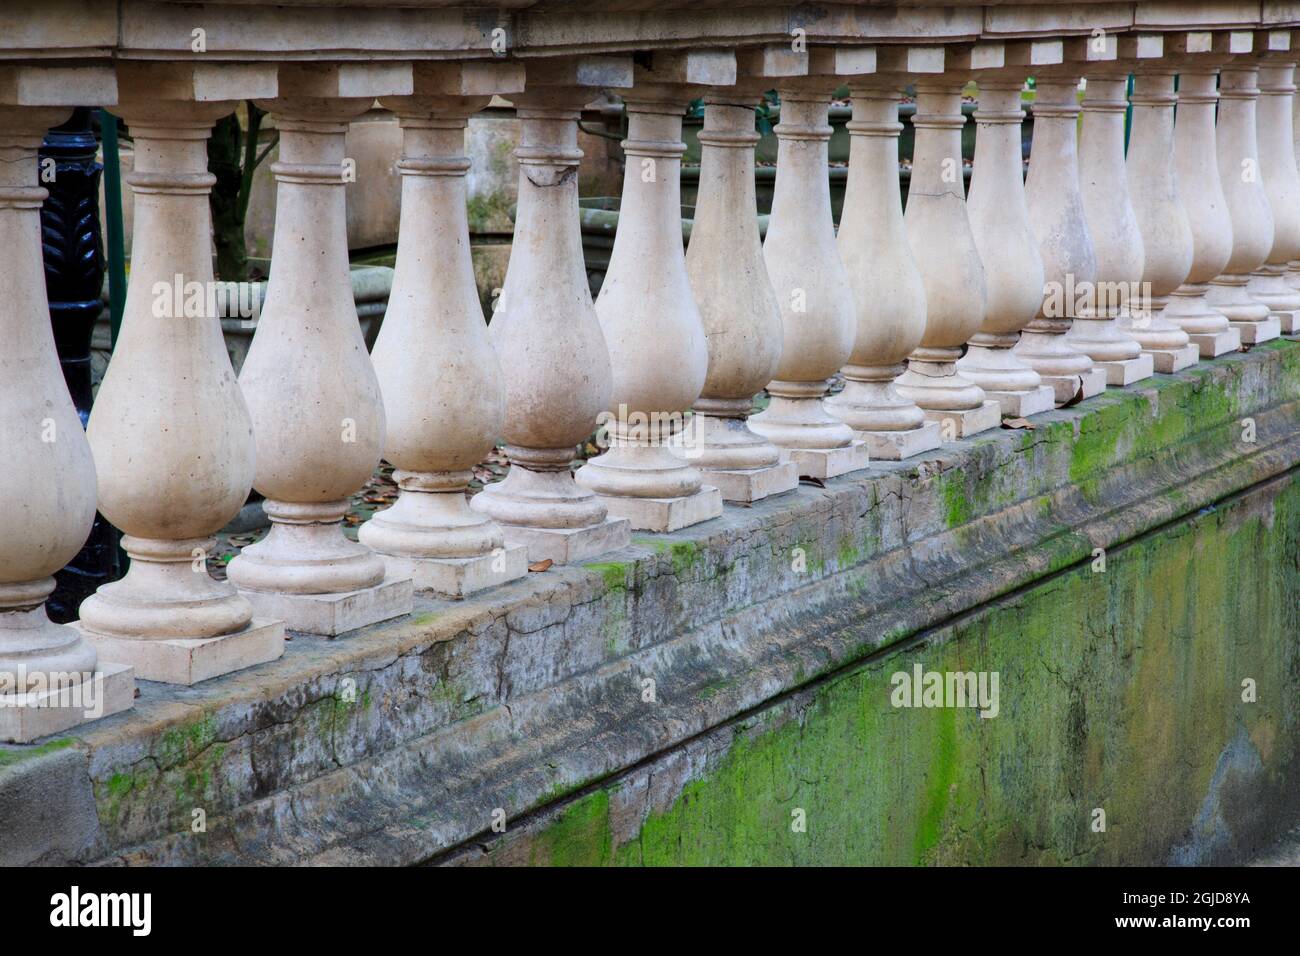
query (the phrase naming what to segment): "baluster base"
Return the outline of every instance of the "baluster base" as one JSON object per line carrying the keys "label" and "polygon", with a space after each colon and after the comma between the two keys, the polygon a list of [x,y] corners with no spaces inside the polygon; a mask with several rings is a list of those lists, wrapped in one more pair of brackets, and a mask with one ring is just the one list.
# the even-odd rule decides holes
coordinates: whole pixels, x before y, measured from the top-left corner
{"label": "baluster base", "polygon": [[1005,391],[985,388],[985,394],[988,399],[997,402],[1003,417],[1021,418],[1055,409],[1056,398],[1054,389],[1047,385],[1040,385],[1035,388],[1022,391]]}
{"label": "baluster base", "polygon": [[879,367],[847,366],[845,387],[840,393],[824,400],[826,409],[851,427],[855,438],[863,442],[870,457],[882,460],[898,461],[938,449],[941,445],[939,425],[926,421],[919,407],[900,396],[893,380],[906,369],[903,364]]}
{"label": "baluster base", "polygon": [[454,599],[524,577],[528,572],[526,551],[519,547],[506,547],[503,533],[495,523],[470,508],[465,492],[471,472],[419,473],[399,470],[393,474],[401,491],[396,503],[361,526],[357,537],[376,552],[386,567],[385,580],[411,579],[416,590],[429,590]]}
{"label": "baluster base", "polygon": [[611,517],[627,520],[633,530],[667,533],[720,517],[723,511],[723,497],[718,488],[703,484],[699,490],[690,495],[668,498],[651,498],[597,495]]}
{"label": "baluster base", "polygon": [[[773,442],[779,450],[780,461],[794,464],[800,476],[824,480],[864,469],[869,465],[869,452],[865,444],[854,438],[852,428],[829,412],[823,401],[827,385],[824,381],[816,383],[772,383],[768,386],[772,396],[768,409],[748,420],[751,431]],[[789,390],[792,394],[778,394],[777,389]]]}
{"label": "baluster base", "polygon": [[527,576],[529,559],[525,548],[517,545],[503,545],[492,553],[470,557],[452,558],[418,558],[396,555],[381,555],[391,579],[411,579],[414,589],[431,591],[442,597],[457,599],[491,588],[503,585]]}
{"label": "baluster base", "polygon": [[1149,353],[1142,352],[1136,358],[1114,361],[1098,361],[1094,367],[1103,370],[1106,376],[1106,384],[1111,387],[1124,387],[1149,378],[1154,374],[1154,361]]}
{"label": "baluster base", "polygon": [[20,694],[0,694],[0,742],[21,744],[64,732],[84,724],[132,709],[135,696],[135,677],[132,667],[120,664],[102,663],[88,678],[66,687],[47,687]]}
{"label": "baluster base", "polygon": [[1281,323],[1279,319],[1270,314],[1266,319],[1255,321],[1231,321],[1230,324],[1232,328],[1239,332],[1241,344],[1259,344],[1281,337]]}
{"label": "baluster base", "polygon": [[266,592],[242,589],[240,593],[252,604],[259,617],[279,619],[287,629],[304,633],[332,637],[343,633],[410,613],[413,608],[413,583],[411,578],[389,578],[383,580],[380,584],[356,590],[321,594],[302,594],[278,592]]}
{"label": "baluster base", "polygon": [[[679,432],[666,438],[662,436],[632,438],[616,433],[611,435],[612,447],[604,454],[587,462],[576,474],[575,481],[595,494],[610,516],[629,520],[632,529],[659,532],[673,531],[721,516],[722,500],[716,488],[703,486],[699,471],[671,452],[670,447],[684,447],[686,434]],[[691,418],[693,424],[701,419]]]}
{"label": "baluster base", "polygon": [[225,635],[201,638],[134,639],[97,633],[88,629],[81,621],[73,623],[97,652],[101,660],[130,666],[138,679],[188,686],[230,673],[279,659],[284,651],[285,624],[271,615],[259,615],[241,630]]}
{"label": "baluster base", "polygon": [[[793,463],[781,460],[780,451],[770,442],[750,430],[745,417],[718,416],[702,411],[698,402],[695,413],[700,422],[689,430],[683,449],[674,449],[674,453],[689,460],[699,470],[704,483],[719,490],[724,501],[752,503],[770,496],[794,490],[798,485],[798,471]],[[721,406],[725,400],[717,400],[714,404]]]}
{"label": "baluster base", "polygon": [[626,519],[611,518],[601,500],[592,492],[578,484],[569,469],[573,448],[541,449],[506,445],[506,451],[512,466],[503,481],[488,486],[471,500],[470,507],[476,512],[489,516],[499,525],[508,545],[524,547],[531,562],[549,560],[557,565],[577,562],[630,545],[630,525]]}
{"label": "baluster base", "polygon": [[1121,329],[1138,342],[1144,355],[1150,356],[1155,373],[1170,374],[1196,364],[1200,356],[1198,347],[1190,342],[1187,332],[1167,316],[1166,311],[1171,300],[1170,296],[1152,296],[1144,309],[1122,310],[1117,318]]}
{"label": "baluster base", "polygon": [[1293,288],[1300,290],[1300,260],[1289,260],[1287,264],[1284,279],[1287,284]]}
{"label": "baluster base", "polygon": [[781,461],[794,464],[799,476],[824,480],[845,475],[868,468],[870,461],[869,448],[865,442],[854,438],[847,446],[822,449],[780,448]]}
{"label": "baluster base", "polygon": [[629,520],[622,518],[608,517],[603,522],[592,526],[574,529],[558,528],[537,528],[501,523],[507,544],[525,549],[529,561],[536,562],[549,560],[556,565],[579,563],[606,553],[627,547],[631,542],[631,526]]}
{"label": "baluster base", "polygon": [[261,619],[282,620],[288,630],[331,636],[409,613],[413,606],[413,585],[409,579],[395,579],[387,575],[383,560],[365,545],[347,539],[342,531],[342,519],[349,502],[286,502],[267,499],[264,507],[273,524],[266,538],[248,547],[229,564],[228,576]]}
{"label": "baluster base", "polygon": [[939,449],[942,444],[940,424],[926,420],[920,427],[906,430],[890,431],[856,431],[855,436],[863,441],[871,458],[878,460],[899,461]]}
{"label": "baluster base", "polygon": [[1268,306],[1255,300],[1247,290],[1250,278],[1249,274],[1231,274],[1225,273],[1210,281],[1206,287],[1205,294],[1206,304],[1234,321],[1254,321],[1261,320],[1267,315]]}
{"label": "baluster base", "polygon": [[1066,338],[1072,347],[1093,359],[1095,369],[1102,369],[1106,377],[1106,385],[1114,387],[1124,387],[1150,377],[1155,371],[1151,357],[1142,353],[1139,343],[1130,335],[1122,332],[1117,317],[1095,318],[1076,317]]}
{"label": "baluster base", "polygon": [[1105,370],[1094,367],[1077,375],[1051,375],[1039,373],[1044,384],[1053,388],[1056,404],[1060,406],[1076,398],[1087,399],[1104,393],[1108,381]]}
{"label": "baluster base", "polygon": [[1012,350],[1019,335],[1010,335],[1007,347],[981,344],[978,336],[969,345],[967,352],[957,363],[959,373],[981,388],[986,399],[997,402],[1004,417],[1024,417],[1053,409],[1055,404],[1055,394],[1052,388],[1042,384],[1040,376]]}
{"label": "baluster base", "polygon": [[285,624],[273,615],[257,614],[256,608],[229,583],[215,580],[207,574],[206,561],[216,543],[214,539],[157,540],[125,535],[121,542],[133,561],[124,579],[103,586],[80,606],[81,619],[73,623],[102,661],[131,666],[137,679],[188,685],[279,658],[283,652]]}
{"label": "baluster base", "polygon": [[1241,344],[1241,334],[1238,329],[1230,327],[1226,330],[1210,333],[1197,333],[1189,332],[1189,338],[1192,344],[1198,347],[1201,358],[1214,358],[1224,354],[1239,351]]}
{"label": "baluster base", "polygon": [[1002,415],[999,401],[987,399],[976,409],[923,409],[926,419],[939,425],[941,437],[947,440],[954,440],[971,436],[1000,426]]}
{"label": "baluster base", "polygon": [[85,641],[77,627],[53,623],[48,617],[45,602],[55,587],[54,577],[27,582],[0,584],[0,742],[26,743],[132,707],[134,698],[134,676],[130,667],[98,660],[94,646]]}
{"label": "baluster base", "polygon": [[1072,321],[1053,318],[1038,318],[1022,331],[1019,341],[1013,349],[1017,357],[1038,373],[1042,383],[1052,388],[1059,406],[1079,397],[1086,399],[1102,393],[1106,386],[1106,371],[1094,366],[1092,359],[1075,348],[1065,333],[1071,327]]}
{"label": "baluster base", "polygon": [[1162,349],[1144,349],[1143,354],[1151,358],[1155,372],[1163,374],[1171,374],[1195,365],[1200,359],[1199,347],[1194,343],[1189,341],[1187,345],[1178,348]]}

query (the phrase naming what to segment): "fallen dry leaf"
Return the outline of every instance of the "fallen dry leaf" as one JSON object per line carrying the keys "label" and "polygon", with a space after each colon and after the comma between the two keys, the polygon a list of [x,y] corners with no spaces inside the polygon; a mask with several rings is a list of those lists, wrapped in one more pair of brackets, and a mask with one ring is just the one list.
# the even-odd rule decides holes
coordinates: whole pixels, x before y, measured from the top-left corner
{"label": "fallen dry leaf", "polygon": [[1076,405],[1083,400],[1083,384],[1081,379],[1080,382],[1079,387],[1074,396],[1062,404],[1056,407],[1061,408],[1067,408]]}
{"label": "fallen dry leaf", "polygon": [[1020,429],[1035,430],[1037,426],[1026,418],[1008,418],[1002,420],[1001,427],[1008,429]]}
{"label": "fallen dry leaf", "polygon": [[543,559],[545,560],[529,564],[528,569],[531,572],[543,572],[549,569],[554,563],[552,559]]}

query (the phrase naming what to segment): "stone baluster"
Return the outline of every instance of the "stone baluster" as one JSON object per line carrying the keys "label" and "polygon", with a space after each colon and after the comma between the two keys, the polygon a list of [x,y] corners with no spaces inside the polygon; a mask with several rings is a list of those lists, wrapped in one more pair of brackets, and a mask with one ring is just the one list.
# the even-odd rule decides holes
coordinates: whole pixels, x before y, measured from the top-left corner
{"label": "stone baluster", "polygon": [[1087,77],[1079,146],[1079,181],[1087,227],[1097,261],[1091,300],[1085,312],[1077,317],[1068,336],[1072,345],[1087,354],[1106,373],[1108,386],[1124,387],[1152,376],[1153,358],[1142,353],[1140,343],[1120,325],[1118,317],[1130,309],[1130,287],[1138,285],[1143,271],[1144,251],[1142,236],[1129,195],[1124,152],[1127,69],[1112,65],[1103,72],[1090,72]]}
{"label": "stone baluster", "polygon": [[[103,305],[100,298],[107,272],[99,210],[104,165],[97,159],[99,146],[92,124],[93,107],[76,108],[70,119],[47,133],[37,159],[42,165],[41,181],[49,191],[40,213],[47,295],[56,348],[70,394],[84,426],[92,407],[92,339]],[[102,584],[119,578],[117,531],[98,513],[89,537],[79,553],[55,576],[57,587],[45,605],[51,619],[61,624],[77,619],[79,605]]]}
{"label": "stone baluster", "polygon": [[985,274],[988,298],[984,321],[977,333],[970,338],[968,352],[957,363],[962,374],[982,388],[989,399],[997,401],[1004,416],[1023,417],[1052,409],[1055,403],[1055,392],[1014,350],[1022,329],[1036,317],[1043,297],[1044,267],[1029,221],[1024,189],[1021,125],[1026,113],[1020,108],[1023,79],[1019,72],[994,74],[978,78],[978,107],[974,115],[978,129],[972,181],[967,203],[973,232]]}
{"label": "stone baluster", "polygon": [[1126,167],[1134,213],[1142,235],[1144,258],[1141,280],[1148,289],[1142,312],[1130,314],[1130,332],[1152,359],[1157,372],[1172,373],[1197,363],[1200,350],[1189,341],[1187,333],[1164,315],[1172,293],[1187,278],[1193,261],[1193,233],[1179,190],[1173,160],[1174,108],[1177,101],[1172,70],[1143,69],[1134,79],[1131,128]]}
{"label": "stone baluster", "polygon": [[631,86],[631,59],[611,57],[547,61],[529,69],[527,91],[512,98],[521,122],[519,197],[516,230],[505,283],[488,331],[506,374],[506,418],[503,434],[511,466],[506,478],[473,498],[470,506],[501,524],[508,543],[526,546],[531,560],[571,563],[626,546],[631,539],[628,519],[610,517],[605,505],[589,490],[575,482],[569,468],[577,445],[592,435],[602,412],[609,408],[613,382],[610,355],[591,298],[583,257],[579,220],[577,170],[582,154],[576,143],[581,108],[603,88]]}
{"label": "stone baluster", "polygon": [[363,340],[350,287],[344,188],[350,166],[344,150],[348,124],[371,107],[375,96],[411,93],[411,69],[353,64],[281,68],[279,97],[262,102],[280,130],[279,157],[272,167],[277,183],[273,261],[261,317],[239,379],[251,413],[257,445],[256,488],[263,494],[271,528],[265,539],[245,548],[229,565],[228,576],[261,613],[282,618],[290,629],[332,636],[411,611],[412,579],[387,577],[384,561],[366,546],[345,537],[342,524],[351,496],[363,487],[381,458],[386,423],[379,385]]}
{"label": "stone baluster", "polygon": [[1253,273],[1247,287],[1250,297],[1268,307],[1272,318],[1277,319],[1283,334],[1300,333],[1300,291],[1290,285],[1286,278],[1288,263],[1300,256],[1300,180],[1294,151],[1293,110],[1295,61],[1267,59],[1260,63],[1259,74],[1260,97],[1258,102],[1259,172],[1274,221],[1273,243],[1265,263]]}
{"label": "stone baluster", "polygon": [[946,441],[964,437],[998,426],[1001,419],[999,402],[986,397],[982,389],[959,372],[957,362],[967,341],[984,323],[987,301],[985,275],[967,213],[961,147],[963,75],[952,70],[937,78],[927,78],[916,83],[917,110],[914,116],[915,140],[911,179],[905,217],[908,238],[924,282],[927,307],[926,330],[919,347],[910,354],[907,369],[897,381],[898,392],[921,407],[927,419],[939,422]]}
{"label": "stone baluster", "polygon": [[250,414],[238,387],[225,346],[213,278],[208,197],[214,178],[207,170],[206,142],[214,122],[234,109],[238,98],[275,91],[275,69],[240,70],[215,78],[211,67],[122,65],[119,113],[132,130],[136,165],[128,180],[134,192],[134,236],[131,274],[121,332],[88,422],[88,437],[96,459],[100,511],[123,532],[122,545],[132,560],[124,579],[102,586],[80,606],[80,626],[104,659],[132,665],[140,678],[186,685],[281,656],[285,627],[275,615],[259,613],[229,584],[209,577],[206,565],[218,532],[243,506],[254,477],[255,451]]}
{"label": "stone baluster", "polygon": [[[830,379],[852,355],[856,335],[856,317],[853,290],[837,248],[830,198],[828,145],[832,131],[828,121],[830,93],[838,80],[823,74],[782,80],[777,87],[781,103],[780,120],[774,130],[778,138],[778,164],[771,215],[763,247],[764,262],[780,308],[783,327],[782,355],[773,380],[766,386],[772,401],[767,409],[750,420],[751,429],[779,446],[783,460],[794,462],[800,474],[822,480],[860,470],[868,465],[868,448],[851,427],[830,413],[823,403]],[[818,68],[825,58],[817,56]]]}
{"label": "stone baluster", "polygon": [[1260,174],[1257,140],[1256,106],[1259,97],[1257,65],[1252,57],[1238,56],[1223,66],[1220,75],[1216,146],[1220,178],[1232,227],[1232,253],[1222,274],[1211,281],[1207,302],[1226,316],[1240,334],[1243,343],[1255,344],[1276,338],[1280,333],[1280,323],[1271,314],[1268,306],[1252,298],[1246,288],[1252,273],[1261,267],[1271,252],[1274,239],[1274,220]]}
{"label": "stone baluster", "polygon": [[941,443],[939,423],[927,420],[918,405],[900,395],[893,380],[904,372],[907,356],[919,346],[925,330],[925,288],[906,236],[899,179],[898,139],[902,126],[898,121],[898,103],[906,77],[899,77],[897,82],[861,80],[850,84],[853,116],[848,128],[851,137],[849,171],[837,242],[856,302],[856,336],[853,350],[844,368],[845,388],[827,400],[827,408],[852,427],[876,459],[899,460],[936,449]]}
{"label": "stone baluster", "polygon": [[50,622],[44,603],[55,587],[53,575],[76,554],[90,532],[96,509],[96,470],[91,450],[61,373],[49,317],[42,263],[40,209],[47,192],[40,184],[37,153],[46,130],[67,120],[72,108],[47,104],[95,99],[113,102],[115,74],[104,67],[80,71],[73,82],[64,70],[49,75],[37,67],[0,67],[0,240],[6,253],[0,268],[0,336],[0,436],[6,459],[0,478],[0,608],[0,742],[27,742],[133,706],[134,678],[130,668],[98,662],[95,648],[74,627]]}
{"label": "stone baluster", "polygon": [[634,89],[624,94],[629,126],[623,146],[627,158],[618,229],[608,269],[595,305],[610,356],[613,386],[605,427],[610,449],[577,471],[576,482],[595,493],[612,516],[629,519],[633,528],[666,533],[719,516],[722,512],[721,491],[704,483],[698,469],[669,450],[681,442],[687,413],[703,387],[709,362],[703,323],[690,287],[683,250],[680,187],[682,120],[687,104],[700,93],[699,84],[734,84],[736,68],[734,52],[694,51],[682,54],[655,53],[650,67],[637,67]]}
{"label": "stone baluster", "polygon": [[755,130],[754,106],[761,98],[761,86],[746,78],[733,89],[713,87],[705,95],[704,126],[698,137],[702,147],[699,195],[686,262],[691,285],[704,325],[708,347],[708,369],[701,395],[692,408],[701,421],[691,429],[684,453],[691,456],[708,484],[719,488],[725,501],[751,502],[796,488],[799,471],[792,462],[782,462],[777,447],[747,426],[754,395],[772,379],[780,363],[783,332],[780,308],[766,270],[756,215],[754,149],[760,137]]}
{"label": "stone baluster", "polygon": [[[396,114],[403,131],[401,214],[393,289],[372,357],[382,394],[387,425],[385,456],[395,467],[394,477],[400,490],[397,502],[361,526],[358,539],[381,556],[392,578],[412,577],[415,587],[455,598],[526,576],[528,563],[525,547],[505,547],[504,535],[494,522],[470,509],[466,494],[473,467],[490,453],[505,419],[503,376],[488,334],[476,286],[467,219],[465,132],[469,117],[487,105],[493,93],[511,94],[523,88],[523,64],[485,63],[418,64],[415,96],[383,98],[382,103]],[[437,359],[437,374],[429,374],[430,357]]]}
{"label": "stone baluster", "polygon": [[[1292,104],[1293,157],[1300,169],[1300,96],[1292,95]],[[1292,287],[1300,289],[1300,254],[1287,263],[1287,281]]]}
{"label": "stone baluster", "polygon": [[1090,286],[1096,275],[1096,258],[1085,217],[1079,183],[1076,125],[1080,111],[1077,100],[1078,73],[1068,72],[1038,78],[1033,106],[1034,126],[1029,172],[1024,186],[1030,225],[1037,241],[1044,268],[1044,293],[1037,317],[1024,328],[1014,351],[1054,389],[1057,403],[1094,396],[1105,389],[1107,373],[1073,345],[1066,334],[1075,320],[1077,292]]}
{"label": "stone baluster", "polygon": [[1197,64],[1184,67],[1179,76],[1174,142],[1175,172],[1180,196],[1189,221],[1193,239],[1193,262],[1184,283],[1174,291],[1163,314],[1183,328],[1204,359],[1236,351],[1241,345],[1240,333],[1207,298],[1210,281],[1222,273],[1232,255],[1233,230],[1218,168],[1216,142],[1215,111],[1219,96],[1217,89],[1218,67]]}

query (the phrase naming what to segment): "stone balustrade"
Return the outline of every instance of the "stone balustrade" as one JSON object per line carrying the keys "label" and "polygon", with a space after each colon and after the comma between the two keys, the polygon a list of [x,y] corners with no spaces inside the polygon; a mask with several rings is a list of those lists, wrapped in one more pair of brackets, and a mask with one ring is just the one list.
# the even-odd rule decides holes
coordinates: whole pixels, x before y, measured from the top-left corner
{"label": "stone balustrade", "polygon": [[[919,459],[1014,418],[1028,418],[1299,330],[1300,182],[1296,167],[1293,11],[1287,4],[1059,4],[839,5],[815,13],[704,2],[682,11],[517,8],[471,16],[436,5],[231,6],[129,0],[87,13],[84,3],[17,3],[28,30],[0,34],[0,225],[7,347],[0,351],[0,516],[0,695],[0,740],[29,741],[82,723],[78,690],[105,694],[104,715],[131,707],[132,678],[189,685],[280,658],[287,630],[315,640],[410,614],[414,591],[461,599],[556,564],[582,563],[629,546],[632,531],[670,533],[795,489],[800,479],[860,481],[872,459]],[[60,377],[43,294],[37,214],[43,195],[34,153],[43,132],[79,105],[101,105],[125,119],[136,141],[134,262],[121,335],[84,436]],[[247,98],[261,103],[279,128],[275,254],[259,330],[237,381],[211,305],[206,141],[213,123]],[[373,356],[367,353],[350,295],[344,200],[344,132],[378,100],[398,115],[403,130],[401,227],[393,293]],[[465,210],[465,122],[495,95],[511,101],[520,119],[518,228],[499,305],[486,326],[474,287]],[[606,91],[622,97],[628,114],[621,226],[599,300],[589,296],[578,223],[578,121],[582,107]],[[87,599],[75,626],[51,625],[42,607],[51,580],[89,531],[96,505],[123,533],[131,570]],[[765,241],[760,241],[754,194],[755,104],[772,88],[780,95],[776,192]],[[264,494],[272,530],[230,562],[228,583],[206,573],[213,538],[254,489]],[[689,249],[680,244],[681,115],[695,98],[704,102],[700,191]],[[848,191],[837,236],[828,189],[828,106],[842,85],[853,105]],[[349,538],[342,531],[348,501],[384,458],[395,466],[400,498]],[[898,103],[907,87],[916,89],[916,145],[905,212],[897,178]],[[977,84],[976,151],[969,201],[962,171],[963,91]],[[511,463],[506,478],[467,499],[471,470],[499,442]],[[596,433],[608,446],[574,471],[575,448]],[[1026,181],[1020,130],[1027,107],[1036,121]]]}

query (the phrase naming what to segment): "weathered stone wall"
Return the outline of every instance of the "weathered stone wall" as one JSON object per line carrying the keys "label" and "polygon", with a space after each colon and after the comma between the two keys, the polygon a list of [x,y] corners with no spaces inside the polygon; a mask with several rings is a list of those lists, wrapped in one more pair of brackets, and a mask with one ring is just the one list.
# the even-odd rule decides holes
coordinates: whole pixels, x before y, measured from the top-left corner
{"label": "weathered stone wall", "polygon": [[[501,857],[666,859],[947,861],[1219,859],[1242,851],[1296,810],[1296,505],[1288,474],[1300,461],[1300,345],[1283,340],[1037,418],[1035,431],[1004,431],[953,444],[920,461],[875,464],[863,477],[834,480],[672,535],[648,535],[600,565],[554,569],[463,604],[421,600],[414,617],[327,640],[296,636],[282,661],[186,689],[147,685],[134,710],[42,747],[0,749],[0,861],[251,862],[417,862]],[[890,673],[915,660],[931,669],[1000,670],[1002,714],[982,723],[966,712],[893,709],[883,695]],[[789,808],[807,810],[805,844],[789,843]],[[1105,836],[1086,829],[1093,806],[1108,811]],[[1260,702],[1240,704],[1240,680],[1256,679]],[[1096,547],[1107,549],[1106,573],[1090,570]],[[505,837],[493,837],[494,812],[511,821]],[[644,679],[655,680],[656,702],[643,701]],[[1257,441],[1243,441],[1245,417],[1253,420]],[[203,810],[205,832],[192,832],[195,810]]]}
{"label": "weathered stone wall", "polygon": [[[1195,864],[1233,862],[1256,852],[1276,834],[1276,824],[1300,814],[1300,695],[1298,546],[1300,535],[1300,486],[1293,472],[1108,551],[1104,573],[1088,561],[833,674],[691,741],[491,839],[449,855],[449,861],[544,864]],[[897,709],[891,705],[893,673],[927,671],[999,671],[998,716],[982,720],[975,709]],[[1243,703],[1241,681],[1255,681],[1258,701]],[[1093,830],[1095,810],[1105,810],[1105,831]]]}

